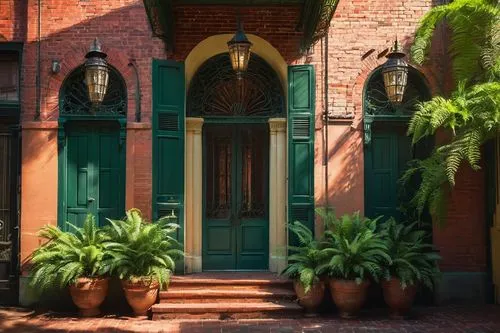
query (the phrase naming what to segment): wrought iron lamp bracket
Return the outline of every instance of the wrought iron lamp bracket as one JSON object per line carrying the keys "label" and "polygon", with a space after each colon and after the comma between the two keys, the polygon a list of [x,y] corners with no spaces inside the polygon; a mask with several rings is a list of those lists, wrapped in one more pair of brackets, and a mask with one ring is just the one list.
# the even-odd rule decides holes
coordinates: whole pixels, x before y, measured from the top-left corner
{"label": "wrought iron lamp bracket", "polygon": [[364,143],[365,145],[369,145],[371,144],[372,134],[372,128],[373,120],[375,120],[371,117],[365,117],[364,120]]}

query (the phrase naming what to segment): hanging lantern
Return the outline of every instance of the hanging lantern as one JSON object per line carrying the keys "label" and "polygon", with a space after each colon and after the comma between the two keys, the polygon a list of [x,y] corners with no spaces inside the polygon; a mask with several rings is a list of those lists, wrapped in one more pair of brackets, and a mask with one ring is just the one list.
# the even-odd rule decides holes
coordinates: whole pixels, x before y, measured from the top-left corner
{"label": "hanging lantern", "polygon": [[390,102],[395,105],[401,104],[403,100],[405,90],[407,85],[408,71],[408,65],[404,59],[405,55],[400,49],[397,39],[390,53],[386,56],[388,59],[382,68],[382,72],[386,93]]}
{"label": "hanging lantern", "polygon": [[104,99],[107,90],[109,78],[109,68],[106,60],[107,54],[102,51],[101,42],[96,38],[91,45],[90,50],[85,56],[87,59],[85,63],[85,80],[88,90],[90,102],[94,105],[99,105]]}
{"label": "hanging lantern", "polygon": [[243,74],[247,69],[250,57],[250,51],[252,44],[247,38],[243,30],[242,25],[240,20],[238,20],[238,29],[237,31],[231,40],[227,42],[231,64],[233,69],[236,73],[238,79],[241,79]]}

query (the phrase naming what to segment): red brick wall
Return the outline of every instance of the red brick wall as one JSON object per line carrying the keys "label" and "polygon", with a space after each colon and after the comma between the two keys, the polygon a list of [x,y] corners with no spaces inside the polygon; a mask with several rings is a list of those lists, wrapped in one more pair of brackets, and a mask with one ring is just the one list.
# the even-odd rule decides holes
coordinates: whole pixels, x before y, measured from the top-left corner
{"label": "red brick wall", "polygon": [[0,42],[5,41],[22,41],[25,39],[26,23],[26,0],[0,0]]}
{"label": "red brick wall", "polygon": [[[317,75],[316,126],[316,203],[323,206],[326,200],[337,209],[339,213],[364,209],[363,133],[362,116],[363,87],[369,74],[386,60],[377,56],[389,47],[397,35],[407,50],[412,40],[415,28],[420,18],[433,4],[433,0],[340,0],[330,31],[328,53],[328,112],[333,115],[353,115],[354,119],[346,121],[332,120],[328,127],[328,176],[322,163],[324,147],[324,131],[322,117],[324,110],[324,40],[317,44],[312,55],[301,59],[298,55],[300,33],[296,31],[300,8],[293,6],[239,7],[240,13],[246,32],[260,36],[271,43],[281,54],[288,63],[310,63],[315,66]],[[133,59],[140,73],[142,120],[147,126],[151,120],[151,70],[152,58],[169,58],[183,60],[198,43],[211,35],[234,32],[236,27],[236,8],[228,6],[179,6],[175,8],[175,52],[166,56],[162,40],[153,37],[142,2],[137,0],[43,0],[42,5],[41,38],[42,63],[41,88],[41,121],[58,121],[58,95],[61,84],[67,74],[80,64],[93,38],[99,37],[109,55],[109,60],[124,76],[128,91],[128,121],[134,122],[136,76],[128,65]],[[449,270],[485,270],[485,242],[482,174],[465,172],[466,177],[460,178],[450,204],[450,215],[447,229],[435,230],[435,241],[444,256],[443,268]],[[0,34],[9,40],[22,40],[26,41],[23,69],[22,103],[23,121],[33,121],[36,108],[36,79],[37,1],[0,0]],[[127,185],[133,198],[127,197],[127,202],[139,207],[149,214],[151,209],[151,130],[146,126],[130,136],[127,149],[135,153],[127,159],[129,169]],[[425,75],[433,92],[438,92],[442,86],[448,91],[450,80],[441,74],[447,67],[444,48],[438,44],[434,48],[433,59],[441,59],[421,69]],[[63,67],[59,74],[51,74],[50,69],[52,60],[59,60]],[[328,185],[328,196],[324,190],[325,181]]]}
{"label": "red brick wall", "polygon": [[[326,167],[322,165],[325,137],[323,117],[325,92],[324,85],[324,39],[317,44],[312,55],[298,61],[315,64],[317,74],[315,191],[317,205],[324,206],[328,197],[328,202],[339,214],[364,209],[363,110],[363,88],[370,73],[385,62],[385,57],[377,56],[390,47],[396,35],[407,53],[412,43],[414,33],[419,21],[426,11],[438,2],[429,0],[389,0],[385,1],[371,0],[349,0],[340,1],[331,25],[328,41],[328,111],[330,115],[353,115],[354,119],[347,121],[343,119],[332,119],[328,127],[328,175],[325,176]],[[449,202],[449,215],[445,228],[434,227],[434,241],[443,258],[441,265],[444,271],[486,271],[486,236],[484,174],[464,168],[457,177],[457,182]],[[446,45],[447,36],[444,29],[438,29],[431,52],[431,62],[419,69],[425,76],[433,93],[448,92],[453,88]],[[325,193],[324,182],[328,184],[328,194]]]}
{"label": "red brick wall", "polygon": [[239,11],[245,32],[255,34],[271,43],[281,54],[288,63],[299,57],[298,52],[301,34],[295,29],[299,21],[300,15],[300,6],[272,6],[250,7],[218,6],[177,6],[174,11],[176,16],[175,29],[175,50],[173,55],[175,59],[183,60],[197,44],[209,36],[226,33],[233,34],[236,30],[236,18]]}

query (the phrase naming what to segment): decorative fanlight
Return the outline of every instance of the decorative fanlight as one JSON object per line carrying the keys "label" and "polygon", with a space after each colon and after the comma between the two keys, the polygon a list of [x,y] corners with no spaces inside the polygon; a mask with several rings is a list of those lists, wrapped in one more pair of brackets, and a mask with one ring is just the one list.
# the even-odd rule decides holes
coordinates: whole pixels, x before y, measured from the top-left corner
{"label": "decorative fanlight", "polygon": [[250,51],[252,44],[247,38],[243,30],[242,25],[240,20],[238,18],[238,29],[237,31],[231,40],[227,42],[230,58],[231,64],[233,69],[236,73],[238,79],[241,79],[243,74],[247,69],[250,57],[251,52]]}
{"label": "decorative fanlight", "polygon": [[109,68],[106,60],[107,54],[103,52],[101,44],[97,38],[96,38],[91,45],[90,50],[85,56],[87,59],[85,63],[85,80],[88,90],[89,98],[93,105],[99,105],[104,99],[107,90],[109,78]]}
{"label": "decorative fanlight", "polygon": [[397,40],[396,40],[390,53],[386,56],[388,59],[382,68],[382,72],[384,84],[387,96],[390,102],[395,105],[401,104],[403,100],[405,90],[407,85],[408,73],[408,65],[404,59],[405,55],[401,50]]}

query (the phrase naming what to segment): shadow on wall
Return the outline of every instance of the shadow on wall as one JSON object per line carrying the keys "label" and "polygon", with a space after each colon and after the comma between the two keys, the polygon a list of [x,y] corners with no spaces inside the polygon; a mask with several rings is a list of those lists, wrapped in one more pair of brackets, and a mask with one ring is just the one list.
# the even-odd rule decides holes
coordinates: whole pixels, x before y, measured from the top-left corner
{"label": "shadow on wall", "polygon": [[[330,125],[330,132],[328,158],[329,179],[328,188],[328,201],[330,205],[334,207],[338,215],[364,209],[363,204],[364,191],[363,184],[363,145],[361,125],[356,126]],[[320,188],[320,195],[317,200],[320,206],[324,201],[325,197],[324,188]]]}

